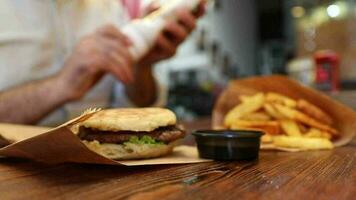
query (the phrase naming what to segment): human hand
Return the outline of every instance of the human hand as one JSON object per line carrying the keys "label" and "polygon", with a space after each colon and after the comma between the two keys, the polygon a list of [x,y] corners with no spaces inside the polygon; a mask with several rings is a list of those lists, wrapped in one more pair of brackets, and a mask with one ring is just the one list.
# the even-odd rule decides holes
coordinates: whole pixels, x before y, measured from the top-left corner
{"label": "human hand", "polygon": [[75,100],[80,98],[86,94],[105,74],[111,74],[125,84],[133,82],[133,77],[132,60],[128,48],[131,44],[127,37],[125,36],[112,25],[108,25],[98,29],[93,33],[83,38],[76,46],[72,54],[66,62],[62,70],[58,76],[62,83],[66,85],[67,95],[70,100]]}
{"label": "human hand", "polygon": [[156,43],[149,53],[148,53],[138,62],[139,66],[150,66],[157,62],[171,57],[175,54],[178,47],[187,37],[194,29],[196,27],[196,23],[197,19],[205,13],[205,1],[202,1],[194,13],[192,13],[189,9],[185,8],[178,9],[176,12],[176,16],[177,16],[176,20],[172,20],[167,22],[164,29],[161,34],[157,37]]}

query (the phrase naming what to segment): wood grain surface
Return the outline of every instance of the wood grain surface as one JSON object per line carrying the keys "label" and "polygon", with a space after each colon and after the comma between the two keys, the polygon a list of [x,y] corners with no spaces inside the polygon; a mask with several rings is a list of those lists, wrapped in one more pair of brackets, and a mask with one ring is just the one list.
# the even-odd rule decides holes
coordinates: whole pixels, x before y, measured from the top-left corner
{"label": "wood grain surface", "polygon": [[[319,151],[294,153],[267,151],[261,152],[259,160],[248,162],[244,161],[236,162],[216,162],[195,164],[129,167],[69,164],[61,165],[46,165],[30,161],[14,159],[0,159],[0,199],[132,199],[239,199],[355,199],[356,195],[356,139],[351,144],[329,151]],[[190,130],[194,129],[207,128],[208,120],[187,123],[186,127]]]}

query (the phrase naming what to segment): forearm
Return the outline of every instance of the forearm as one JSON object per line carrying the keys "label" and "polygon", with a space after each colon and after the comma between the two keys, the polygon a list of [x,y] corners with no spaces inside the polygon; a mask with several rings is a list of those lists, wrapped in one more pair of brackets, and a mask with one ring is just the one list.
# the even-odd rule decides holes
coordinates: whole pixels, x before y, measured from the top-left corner
{"label": "forearm", "polygon": [[16,123],[27,124],[34,124],[40,120],[48,114],[68,101],[69,101],[68,95],[66,95],[64,83],[55,77],[51,77],[46,79],[32,82],[27,84],[10,89],[6,91],[0,92],[0,122]]}
{"label": "forearm", "polygon": [[140,70],[135,70],[135,79],[133,83],[128,85],[126,85],[125,90],[126,88],[126,93],[132,103],[133,102],[136,106],[143,107],[149,106],[151,105],[156,101],[157,97],[157,91],[156,82],[152,72],[152,68],[153,67],[149,66],[138,65],[140,68]]}

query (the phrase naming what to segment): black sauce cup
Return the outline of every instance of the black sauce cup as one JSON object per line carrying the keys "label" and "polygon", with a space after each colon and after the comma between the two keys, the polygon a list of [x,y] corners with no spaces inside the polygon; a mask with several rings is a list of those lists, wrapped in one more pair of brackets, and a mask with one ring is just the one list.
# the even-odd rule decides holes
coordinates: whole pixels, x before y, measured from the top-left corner
{"label": "black sauce cup", "polygon": [[263,133],[259,131],[245,130],[200,130],[194,132],[195,139],[197,144],[199,155],[202,158],[218,160],[226,161],[227,160],[253,160],[258,158],[260,146],[260,139]]}

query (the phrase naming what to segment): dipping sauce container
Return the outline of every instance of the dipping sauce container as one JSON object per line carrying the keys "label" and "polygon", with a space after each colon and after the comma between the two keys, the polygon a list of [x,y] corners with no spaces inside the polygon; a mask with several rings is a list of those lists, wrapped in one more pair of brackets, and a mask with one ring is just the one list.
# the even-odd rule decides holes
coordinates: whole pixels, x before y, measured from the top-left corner
{"label": "dipping sauce container", "polygon": [[200,158],[219,160],[253,160],[258,158],[260,146],[260,139],[263,133],[259,131],[247,130],[200,130],[193,133],[195,137]]}

